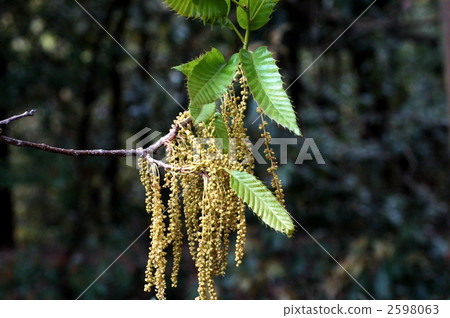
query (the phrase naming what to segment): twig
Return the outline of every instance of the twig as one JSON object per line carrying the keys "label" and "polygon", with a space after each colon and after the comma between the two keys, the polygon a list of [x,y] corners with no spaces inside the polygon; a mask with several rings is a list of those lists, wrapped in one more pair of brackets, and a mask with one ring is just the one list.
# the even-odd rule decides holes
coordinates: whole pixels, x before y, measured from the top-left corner
{"label": "twig", "polygon": [[[90,156],[105,157],[120,157],[135,156],[144,157],[161,167],[167,170],[174,169],[182,170],[182,168],[173,167],[159,160],[152,158],[152,155],[167,143],[175,139],[180,128],[187,126],[192,122],[191,118],[187,118],[182,122],[174,126],[168,134],[162,137],[155,143],[144,149],[130,149],[108,150],[99,149],[81,150],[62,148],[52,146],[42,143],[38,143],[12,138],[7,136],[1,135],[1,128],[0,131],[0,142],[1,142],[19,147],[31,148],[53,153],[76,157]],[[32,115],[37,111],[33,110],[16,116],[0,121],[0,125],[6,125],[15,120]]]}
{"label": "twig", "polygon": [[158,141],[146,148],[144,150],[145,153],[154,153],[162,147],[168,142],[172,141],[176,136],[181,127],[185,127],[190,124],[192,123],[192,121],[191,117],[189,117],[177,125],[174,126],[170,132],[166,135],[160,138]]}
{"label": "twig", "polygon": [[136,156],[143,152],[144,150],[139,151],[135,149],[127,150],[105,150],[101,149],[83,150],[79,150],[63,148],[56,147],[52,146],[42,143],[36,143],[4,136],[0,136],[0,141],[4,143],[9,144],[20,147],[31,148],[53,153],[61,154],[69,156],[77,157],[88,156],[108,156],[117,157]]}
{"label": "twig", "polygon": [[32,109],[34,110],[27,111],[19,115],[16,115],[4,120],[1,120],[0,122],[0,126],[5,125],[7,125],[13,121],[20,119],[25,117],[32,116],[36,113],[36,110]]}

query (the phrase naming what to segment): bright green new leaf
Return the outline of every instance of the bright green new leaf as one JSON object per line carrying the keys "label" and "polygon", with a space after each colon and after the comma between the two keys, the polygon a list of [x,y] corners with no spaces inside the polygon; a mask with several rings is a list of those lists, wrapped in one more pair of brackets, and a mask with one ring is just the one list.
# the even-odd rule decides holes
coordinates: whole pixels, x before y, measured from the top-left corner
{"label": "bright green new leaf", "polygon": [[207,52],[194,68],[188,80],[187,86],[190,99],[190,104],[195,106],[208,104],[213,102],[223,95],[230,84],[237,70],[239,59],[238,55],[234,54],[227,63],[225,60],[223,55],[217,49],[213,48],[211,51]]}
{"label": "bright green new leaf", "polygon": [[188,78],[190,77],[196,65],[203,59],[204,55],[202,55],[197,58],[187,63],[186,63],[173,67],[172,68],[181,72]]}
{"label": "bright green new leaf", "polygon": [[230,0],[164,0],[165,3],[179,14],[186,17],[191,18],[197,18],[201,19],[206,22],[214,24],[216,21],[221,20],[225,21],[228,16],[230,8]]}
{"label": "bright green new leaf", "polygon": [[267,116],[275,121],[282,126],[288,128],[297,135],[301,136],[301,134],[291,102],[284,89],[279,70],[271,54],[266,47],[260,47],[254,52],[250,52],[244,49],[239,52],[244,73],[247,78],[249,86],[255,100]]}
{"label": "bright green new leaf", "polygon": [[272,193],[263,183],[254,176],[246,172],[234,171],[227,171],[230,175],[230,186],[243,201],[246,202],[253,211],[264,223],[275,230],[291,236],[294,230],[294,224],[289,214]]}
{"label": "bright green new leaf", "polygon": [[212,103],[200,106],[196,105],[190,105],[189,108],[190,115],[192,119],[193,119],[195,124],[206,121],[210,120],[213,115],[214,115],[216,108],[216,103],[214,102]]}
{"label": "bright green new leaf", "polygon": [[[250,20],[251,18],[250,30],[257,30],[264,26],[270,19],[270,17],[274,10],[275,5],[277,4],[278,0],[241,0],[239,1],[242,5],[246,5],[250,11]],[[248,22],[247,12],[242,8],[238,6],[237,12],[237,16],[239,25],[244,29],[249,29]]]}
{"label": "bright green new leaf", "polygon": [[214,134],[215,138],[219,139],[218,143],[216,143],[217,146],[221,146],[225,154],[229,152],[229,138],[226,125],[221,114],[222,113],[216,112],[215,115],[214,121],[213,123],[215,130]]}

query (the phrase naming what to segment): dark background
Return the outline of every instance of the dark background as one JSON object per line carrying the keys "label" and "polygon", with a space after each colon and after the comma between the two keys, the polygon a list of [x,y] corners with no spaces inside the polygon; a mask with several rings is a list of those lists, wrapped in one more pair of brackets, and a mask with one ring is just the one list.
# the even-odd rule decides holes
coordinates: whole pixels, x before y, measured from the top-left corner
{"label": "dark background", "polygon": [[[281,166],[280,172],[286,191],[288,211],[376,298],[425,299],[447,298],[450,292],[449,199],[449,132],[445,98],[442,23],[438,1],[425,0],[379,1],[289,90],[305,137],[314,139],[326,162],[324,166],[308,160],[303,165],[293,165],[303,141],[297,146],[289,146],[290,164]],[[70,148],[125,148],[125,140],[146,126],[166,133],[172,120],[182,109],[148,76],[71,0],[0,1],[0,119],[34,108],[39,111],[34,117],[20,120],[8,126],[5,133],[10,136]],[[72,158],[0,144],[0,299],[75,299],[148,225],[143,190],[136,170],[127,166],[123,158]],[[268,229],[248,211],[248,234],[243,265],[237,269],[231,260],[227,275],[216,280],[220,299],[364,299],[368,297],[299,227],[291,240]],[[226,29],[205,27],[201,22],[185,20],[168,11],[159,0],[99,0],[81,2],[178,101],[187,106],[184,78],[170,68],[195,57],[212,46],[218,47],[228,56],[240,48],[234,33]],[[275,54],[288,85],[373,1],[315,0],[281,0],[271,23],[253,35],[253,45],[268,45]],[[84,294],[83,299],[145,299],[154,296],[143,292],[145,266],[149,241],[145,234]],[[168,299],[193,299],[196,295],[196,270],[185,249],[179,287],[168,289]],[[253,139],[258,136],[257,125],[250,125],[255,115],[250,109],[247,126]],[[273,137],[293,137],[288,132],[271,125]],[[265,179],[264,166],[259,168],[259,176]]]}

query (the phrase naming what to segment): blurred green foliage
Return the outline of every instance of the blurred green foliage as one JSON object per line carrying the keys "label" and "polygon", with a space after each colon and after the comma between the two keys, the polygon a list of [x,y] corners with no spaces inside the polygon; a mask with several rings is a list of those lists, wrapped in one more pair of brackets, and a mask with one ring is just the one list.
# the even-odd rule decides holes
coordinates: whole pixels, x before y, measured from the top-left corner
{"label": "blurred green foliage", "polygon": [[[288,91],[294,102],[304,136],[315,140],[326,162],[323,166],[310,161],[294,165],[300,146],[290,146],[290,164],[281,166],[280,172],[286,191],[288,210],[376,298],[447,298],[450,292],[449,202],[450,174],[446,112],[440,39],[439,9],[436,1],[384,1],[380,0],[312,67]],[[0,119],[33,108],[39,109],[35,117],[21,120],[7,127],[7,135],[69,148],[125,148],[125,140],[145,126],[165,133],[181,108],[150,78],[72,1],[51,0],[19,2],[0,0]],[[101,158],[70,158],[29,150],[9,147],[0,159],[0,188],[11,195],[15,220],[15,247],[0,250],[0,297],[6,299],[73,299],[83,292],[149,224],[144,207],[144,197],[136,170],[125,165],[125,159]],[[266,228],[249,212],[249,229],[243,266],[235,268],[231,259],[228,275],[217,280],[219,299],[363,299],[369,297],[299,227],[291,240]],[[234,36],[225,29],[204,27],[200,22],[186,20],[173,14],[158,0],[140,1],[100,0],[93,2],[81,1],[92,14],[182,105],[188,105],[183,77],[170,67],[186,62],[214,46],[229,54],[240,47]],[[308,0],[281,0],[270,24],[255,33],[257,45],[268,45],[276,55],[288,84],[293,82],[314,60],[372,1]],[[146,233],[83,295],[83,299],[144,299],[143,283],[148,244]],[[168,299],[193,299],[196,294],[196,271],[185,251],[179,287],[168,291]],[[250,108],[248,127],[253,137],[258,138],[257,125],[251,125],[255,112]],[[292,137],[289,133],[272,125],[273,137]],[[8,213],[2,200],[0,215]]]}

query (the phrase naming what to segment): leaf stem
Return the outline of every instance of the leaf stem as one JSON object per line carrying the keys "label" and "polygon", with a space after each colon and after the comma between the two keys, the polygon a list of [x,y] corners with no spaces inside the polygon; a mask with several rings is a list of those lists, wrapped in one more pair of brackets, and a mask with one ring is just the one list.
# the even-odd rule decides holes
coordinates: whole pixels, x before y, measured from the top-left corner
{"label": "leaf stem", "polygon": [[229,18],[227,18],[232,28],[238,36],[243,44],[245,43],[244,37],[243,36],[234,24]]}
{"label": "leaf stem", "polygon": [[250,2],[248,2],[247,11],[246,9],[247,21],[248,21],[247,26],[248,27],[245,34],[244,43],[244,49],[248,50],[250,35],[251,24],[250,9]]}
{"label": "leaf stem", "polygon": [[239,1],[235,0],[230,0],[238,6],[245,10],[247,10],[247,6],[240,3]]}
{"label": "leaf stem", "polygon": [[249,44],[250,34],[250,30],[248,30],[250,29],[246,30],[246,32],[244,40],[244,49],[248,50]]}

